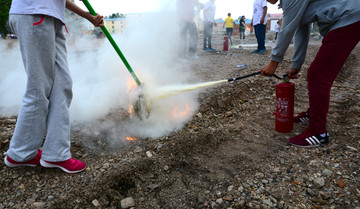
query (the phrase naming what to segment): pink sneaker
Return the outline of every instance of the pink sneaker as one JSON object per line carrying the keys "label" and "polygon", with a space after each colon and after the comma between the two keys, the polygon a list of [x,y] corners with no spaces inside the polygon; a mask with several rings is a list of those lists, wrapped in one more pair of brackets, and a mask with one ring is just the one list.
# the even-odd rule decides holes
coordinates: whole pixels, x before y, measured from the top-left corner
{"label": "pink sneaker", "polygon": [[78,160],[71,158],[70,159],[65,161],[59,162],[52,162],[46,161],[41,159],[40,162],[41,166],[48,168],[59,168],[66,172],[71,174],[76,173],[78,173],[86,169],[86,164],[79,160]]}
{"label": "pink sneaker", "polygon": [[34,167],[38,165],[40,165],[40,161],[42,152],[39,148],[37,155],[31,160],[24,162],[19,162],[15,161],[8,156],[5,157],[4,161],[6,166],[10,167],[14,167],[27,166]]}

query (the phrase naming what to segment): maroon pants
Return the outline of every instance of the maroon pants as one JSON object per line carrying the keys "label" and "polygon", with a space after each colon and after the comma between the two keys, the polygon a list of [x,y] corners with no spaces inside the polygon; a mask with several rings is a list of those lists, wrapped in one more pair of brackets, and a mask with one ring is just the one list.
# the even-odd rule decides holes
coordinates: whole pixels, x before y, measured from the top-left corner
{"label": "maroon pants", "polygon": [[351,52],[360,41],[360,21],[353,24],[330,31],[323,39],[322,44],[315,58],[307,72],[309,103],[309,112],[310,116],[309,131],[313,134],[321,134],[326,132],[326,125],[330,99],[330,91],[332,84]]}

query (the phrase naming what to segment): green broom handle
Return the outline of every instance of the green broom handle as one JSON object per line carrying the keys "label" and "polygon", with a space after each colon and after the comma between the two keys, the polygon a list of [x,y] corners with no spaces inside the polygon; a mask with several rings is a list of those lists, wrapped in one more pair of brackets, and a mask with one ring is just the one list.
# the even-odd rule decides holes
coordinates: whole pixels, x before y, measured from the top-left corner
{"label": "green broom handle", "polygon": [[[127,68],[130,73],[138,85],[139,86],[142,84],[136,75],[128,62],[118,46],[105,26],[102,26],[101,28],[105,35],[108,39],[111,44],[120,57],[124,64]],[[97,14],[90,4],[88,0],[82,0],[82,1],[92,15],[96,16]]]}

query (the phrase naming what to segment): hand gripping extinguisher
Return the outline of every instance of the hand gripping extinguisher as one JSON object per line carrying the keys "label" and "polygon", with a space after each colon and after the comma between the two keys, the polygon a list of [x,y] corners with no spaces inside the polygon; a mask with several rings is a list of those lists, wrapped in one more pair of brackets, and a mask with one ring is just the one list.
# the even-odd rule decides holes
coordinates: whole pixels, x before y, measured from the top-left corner
{"label": "hand gripping extinguisher", "polygon": [[292,131],[293,127],[294,104],[295,84],[290,82],[289,83],[288,75],[284,74],[281,82],[277,83],[276,86],[276,112],[274,112],[275,118],[275,127],[276,131],[283,133],[287,133]]}
{"label": "hand gripping extinguisher", "polygon": [[223,51],[228,51],[228,36],[225,36],[224,39],[223,47]]}

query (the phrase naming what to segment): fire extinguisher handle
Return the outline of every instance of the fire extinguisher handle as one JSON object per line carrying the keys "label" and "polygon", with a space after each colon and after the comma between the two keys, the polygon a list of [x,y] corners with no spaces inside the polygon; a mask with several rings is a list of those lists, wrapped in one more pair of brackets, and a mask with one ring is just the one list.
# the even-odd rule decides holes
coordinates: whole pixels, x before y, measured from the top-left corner
{"label": "fire extinguisher handle", "polygon": [[274,77],[280,80],[282,79],[284,79],[275,74],[273,74],[273,78]]}
{"label": "fire extinguisher handle", "polygon": [[279,76],[275,74],[273,76],[278,79],[281,80],[282,79],[289,80],[287,79],[288,75],[287,73],[286,73],[282,75],[282,77]]}

